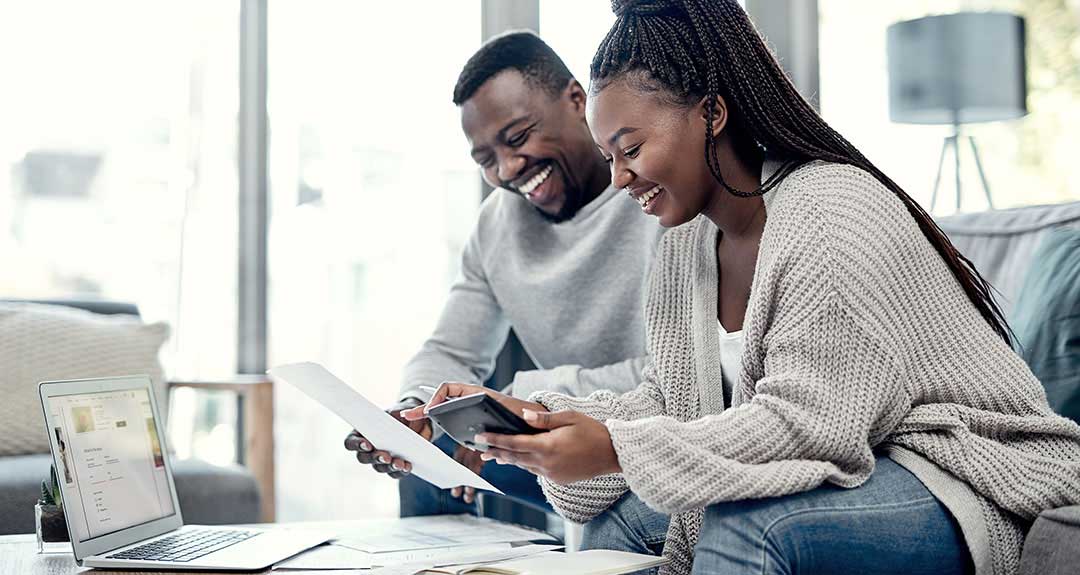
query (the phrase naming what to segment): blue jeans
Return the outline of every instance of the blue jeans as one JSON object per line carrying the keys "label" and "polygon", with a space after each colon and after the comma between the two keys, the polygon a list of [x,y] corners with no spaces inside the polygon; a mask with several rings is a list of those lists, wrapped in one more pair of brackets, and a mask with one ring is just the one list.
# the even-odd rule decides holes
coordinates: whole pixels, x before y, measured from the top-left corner
{"label": "blue jeans", "polygon": [[[876,574],[961,574],[975,571],[959,527],[951,515],[910,472],[884,456],[878,456],[872,477],[855,490],[826,485],[810,491],[781,497],[720,503],[708,506],[695,550],[693,574],[834,574],[845,573]],[[667,516],[651,510],[630,493],[586,526],[583,541],[584,548],[608,548],[658,554],[668,523]]]}
{"label": "blue jeans", "polygon": [[[476,502],[467,504],[460,498],[451,497],[449,489],[441,489],[411,475],[399,479],[400,517],[422,516],[444,514],[477,514]],[[480,475],[490,483],[501,490],[511,499],[544,511],[553,510],[546,501],[536,476],[518,467],[511,465],[503,465],[490,461],[485,464]],[[457,445],[448,435],[444,435],[434,443],[443,451],[452,457]]]}

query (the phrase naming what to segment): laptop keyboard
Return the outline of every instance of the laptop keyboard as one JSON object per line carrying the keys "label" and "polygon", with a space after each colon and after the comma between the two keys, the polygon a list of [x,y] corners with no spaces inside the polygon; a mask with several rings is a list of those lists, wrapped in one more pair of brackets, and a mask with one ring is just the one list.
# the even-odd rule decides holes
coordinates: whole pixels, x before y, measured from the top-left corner
{"label": "laptop keyboard", "polygon": [[145,561],[187,562],[220,550],[258,535],[259,531],[196,529],[172,535],[108,556],[106,558]]}

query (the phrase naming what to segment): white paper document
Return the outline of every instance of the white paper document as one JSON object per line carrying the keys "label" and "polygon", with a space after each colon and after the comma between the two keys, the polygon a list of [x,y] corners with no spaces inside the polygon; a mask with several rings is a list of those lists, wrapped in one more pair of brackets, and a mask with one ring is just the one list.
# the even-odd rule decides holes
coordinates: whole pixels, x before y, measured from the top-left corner
{"label": "white paper document", "polygon": [[315,547],[275,565],[274,570],[332,570],[369,569],[377,565],[373,560],[373,555],[347,547],[334,544],[329,544]]}
{"label": "white paper document", "polygon": [[508,543],[482,545],[383,553],[367,553],[336,544],[329,544],[313,548],[274,566],[274,571],[286,572],[293,571],[318,571],[323,575],[336,571],[341,572],[378,567],[394,567],[411,568],[410,573],[427,569],[460,565],[467,566],[520,558],[563,548],[557,545],[524,545],[515,547]]}
{"label": "white paper document", "polygon": [[449,515],[408,518],[400,520],[389,527],[385,526],[377,532],[367,533],[356,532],[343,534],[334,540],[335,544],[373,553],[399,552],[459,546],[470,546],[536,540],[555,540],[550,535],[511,524],[467,515]]}
{"label": "white paper document", "polygon": [[412,474],[440,488],[446,489],[461,486],[469,486],[499,493],[503,493],[472,471],[456,462],[437,447],[398,421],[318,364],[310,363],[298,363],[276,367],[268,371],[273,378],[290,384],[325,406],[355,428],[379,449],[388,451],[395,456],[409,461],[412,465]]}

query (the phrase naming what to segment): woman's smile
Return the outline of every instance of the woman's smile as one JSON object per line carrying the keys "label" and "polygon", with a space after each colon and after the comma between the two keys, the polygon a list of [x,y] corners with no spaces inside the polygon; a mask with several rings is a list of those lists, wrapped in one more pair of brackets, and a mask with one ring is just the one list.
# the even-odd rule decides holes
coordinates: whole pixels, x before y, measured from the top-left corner
{"label": "woman's smile", "polygon": [[655,185],[649,188],[645,188],[642,192],[627,191],[633,199],[638,202],[644,212],[651,215],[655,214],[657,204],[663,196],[664,190],[660,185]]}

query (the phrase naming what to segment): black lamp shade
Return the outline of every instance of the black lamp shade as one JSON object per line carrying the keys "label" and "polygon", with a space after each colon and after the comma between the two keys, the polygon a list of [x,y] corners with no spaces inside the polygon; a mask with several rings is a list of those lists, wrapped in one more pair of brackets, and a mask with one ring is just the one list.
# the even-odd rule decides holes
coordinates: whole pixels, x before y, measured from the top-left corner
{"label": "black lamp shade", "polygon": [[1025,30],[1023,17],[1005,12],[982,12],[932,16],[893,24],[887,29],[890,117],[893,122],[921,124],[962,124],[1019,118],[1027,114],[1026,99]]}

